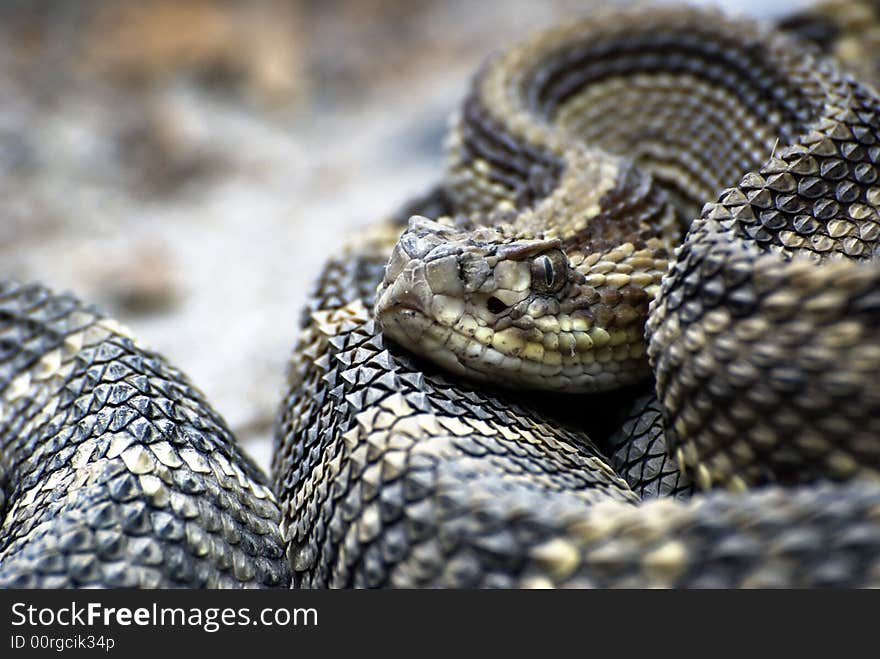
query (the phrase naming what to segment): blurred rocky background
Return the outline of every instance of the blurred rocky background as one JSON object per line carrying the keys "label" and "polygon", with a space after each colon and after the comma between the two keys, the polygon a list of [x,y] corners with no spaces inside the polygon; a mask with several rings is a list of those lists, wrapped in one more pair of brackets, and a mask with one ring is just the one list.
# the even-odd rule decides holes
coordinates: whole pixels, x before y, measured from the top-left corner
{"label": "blurred rocky background", "polygon": [[[443,172],[442,144],[447,118],[462,96],[469,76],[485,55],[538,28],[607,3],[592,0],[447,0],[329,0],[5,0],[0,3],[0,276],[39,280],[98,304],[132,328],[141,341],[167,356],[201,388],[259,464],[268,468],[272,427],[283,389],[285,362],[295,338],[298,314],[314,275],[345,234],[380,217],[425,188]],[[809,4],[801,1],[715,2],[731,10],[768,17]]]}

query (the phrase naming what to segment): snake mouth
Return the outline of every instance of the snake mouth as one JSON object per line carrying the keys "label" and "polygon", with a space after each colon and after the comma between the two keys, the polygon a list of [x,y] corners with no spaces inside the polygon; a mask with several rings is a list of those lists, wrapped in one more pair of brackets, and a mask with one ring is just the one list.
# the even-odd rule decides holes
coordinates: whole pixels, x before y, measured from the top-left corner
{"label": "snake mouth", "polygon": [[383,332],[409,349],[419,345],[420,340],[435,324],[423,311],[401,303],[397,303],[381,307],[376,306],[376,317]]}
{"label": "snake mouth", "polygon": [[446,371],[501,388],[527,390],[540,390],[576,393],[601,391],[636,382],[644,378],[648,372],[646,361],[642,352],[629,352],[630,348],[621,345],[612,359],[600,359],[591,354],[581,356],[585,361],[552,363],[522,355],[507,354],[463,331],[456,327],[442,324],[423,310],[399,301],[389,305],[387,301],[381,305],[377,303],[376,317],[384,334],[410,352],[421,355]]}
{"label": "snake mouth", "polygon": [[403,343],[407,338],[417,341],[428,325],[432,324],[428,311],[430,309],[433,292],[422,274],[423,269],[407,268],[396,276],[390,283],[385,282],[378,288],[374,312],[377,321],[384,331]]}

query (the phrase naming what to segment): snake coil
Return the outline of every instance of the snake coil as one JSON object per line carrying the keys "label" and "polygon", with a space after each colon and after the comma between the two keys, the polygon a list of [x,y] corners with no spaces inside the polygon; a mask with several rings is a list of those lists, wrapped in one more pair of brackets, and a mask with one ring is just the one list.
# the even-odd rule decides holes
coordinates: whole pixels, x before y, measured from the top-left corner
{"label": "snake coil", "polygon": [[[749,21],[689,8],[601,13],[542,33],[490,61],[480,72],[451,132],[449,173],[436,189],[331,256],[305,309],[276,429],[271,484],[237,447],[225,424],[183,375],[99,311],[38,285],[0,283],[0,586],[307,587],[880,586],[880,101],[873,89],[843,73],[816,48]],[[794,21],[791,26],[819,36],[812,22]]]}

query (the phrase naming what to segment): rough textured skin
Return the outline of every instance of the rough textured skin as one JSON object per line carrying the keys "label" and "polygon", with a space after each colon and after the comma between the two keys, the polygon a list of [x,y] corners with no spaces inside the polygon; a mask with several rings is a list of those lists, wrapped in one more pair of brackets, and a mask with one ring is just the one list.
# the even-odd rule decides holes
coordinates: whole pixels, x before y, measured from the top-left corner
{"label": "rough textured skin", "polygon": [[809,121],[795,144],[780,146],[759,171],[745,175],[737,187],[724,191],[717,203],[707,204],[678,252],[650,314],[647,329],[649,351],[666,420],[667,440],[706,488],[716,481],[740,488],[754,483],[811,481],[821,476],[841,480],[860,475],[876,478],[880,464],[880,267],[875,259],[880,252],[880,187],[878,183],[880,104],[875,96],[855,83],[836,76],[831,64],[818,60],[810,65],[822,82],[823,114]]}
{"label": "rough textured skin", "polygon": [[[0,284],[0,586],[356,586],[705,587],[880,586],[880,321],[880,121],[877,97],[805,47],[750,23],[686,9],[603,16],[547,32],[493,60],[480,74],[451,139],[451,172],[440,187],[329,260],[304,315],[276,434],[272,492],[216,415],[182,375],[97,311],[38,285]],[[623,385],[649,374],[648,354],[658,394],[589,399],[572,393]],[[498,391],[442,373],[441,367],[510,387]],[[697,216],[681,248],[672,253],[680,226]],[[830,47],[795,20],[788,28]],[[740,491],[690,493],[721,484]],[[539,383],[552,393],[515,391]],[[406,350],[423,348],[430,362]]]}
{"label": "rough textured skin", "polygon": [[[387,257],[388,238],[365,237],[359,252],[330,262],[318,284],[290,369],[291,393],[283,405],[273,468],[282,507],[284,531],[296,586],[513,586],[528,560],[528,550],[555,536],[559,516],[605,498],[633,503],[638,499],[604,461],[585,434],[548,421],[503,397],[463,386],[421,367],[399,349],[387,344],[377,329],[367,305]],[[394,237],[395,227],[382,227]]]}
{"label": "rough textured skin", "polygon": [[636,399],[623,422],[610,437],[605,448],[612,468],[621,475],[637,494],[643,498],[667,496],[685,497],[694,493],[694,484],[687,474],[681,471],[667,445],[662,422],[663,410],[652,390]]}
{"label": "rough textured skin", "polygon": [[238,449],[226,426],[182,376],[155,354],[140,347],[123,327],[68,295],[57,295],[41,286],[1,282],[0,287],[0,475],[3,521],[0,531],[0,587],[263,587],[287,585],[290,577],[278,530],[279,510],[262,474]]}
{"label": "rough textured skin", "polygon": [[450,137],[451,161],[447,184],[455,214],[433,220],[414,218],[394,250],[377,297],[377,319],[387,336],[454,372],[482,380],[501,378],[505,385],[573,392],[600,391],[632,383],[647,376],[643,326],[670,254],[701,205],[765,160],[776,142],[794,142],[808,123],[825,116],[831,78],[817,73],[790,40],[751,24],[725,19],[721,15],[671,9],[597,15],[544,32],[490,61],[479,74]]}
{"label": "rough textured skin", "polygon": [[[661,9],[599,16],[544,33],[496,58],[479,74],[451,138],[451,167],[441,193],[406,210],[415,216],[394,244],[401,225],[384,225],[329,263],[318,282],[291,365],[291,388],[279,426],[274,474],[296,586],[876,586],[880,577],[880,417],[879,252],[880,100],[807,46],[757,25],[695,10]],[[566,430],[541,395],[489,392],[490,386],[456,384],[437,368],[503,387],[535,387],[570,392],[616,387],[634,379],[646,342],[658,396],[638,399],[620,431],[602,443],[607,462],[583,433]],[[676,218],[686,223],[697,216],[681,248],[667,254]],[[625,288],[640,290],[653,305],[630,304]],[[721,483],[733,491],[688,495],[694,483],[704,490]],[[652,274],[666,258],[671,264],[659,288]],[[593,345],[578,348],[576,332],[588,335]],[[645,325],[647,337],[621,330]],[[637,504],[635,495],[665,497]],[[374,320],[371,293],[379,282]]]}
{"label": "rough textured skin", "polygon": [[[688,499],[654,499],[638,506],[638,497],[613,471],[585,433],[535,411],[535,395],[527,406],[508,391],[491,392],[452,381],[428,364],[418,362],[380,335],[368,305],[398,228],[385,226],[327,265],[318,281],[290,367],[291,391],[282,406],[273,467],[295,587],[761,587],[880,586],[880,488],[873,482],[763,489],[742,494],[715,492]],[[691,485],[664,457],[656,403],[644,398],[635,403],[636,416],[625,424],[618,449],[610,458],[641,495],[686,495]]]}
{"label": "rough textured skin", "polygon": [[[611,14],[546,32],[492,61],[478,77],[453,136],[449,188],[453,208],[466,219],[442,221],[412,220],[394,250],[377,297],[377,318],[386,335],[452,371],[504,384],[575,392],[616,387],[642,375],[643,327],[652,300],[646,339],[669,432],[667,440],[707,488],[715,480],[739,487],[758,482],[875,473],[880,455],[880,384],[874,375],[880,365],[878,265],[880,251],[879,100],[870,90],[841,74],[834,64],[767,28],[699,12],[674,9]],[[703,207],[659,288],[655,279],[670,235],[661,208],[691,209],[717,198]],[[632,158],[634,166],[596,147]]]}

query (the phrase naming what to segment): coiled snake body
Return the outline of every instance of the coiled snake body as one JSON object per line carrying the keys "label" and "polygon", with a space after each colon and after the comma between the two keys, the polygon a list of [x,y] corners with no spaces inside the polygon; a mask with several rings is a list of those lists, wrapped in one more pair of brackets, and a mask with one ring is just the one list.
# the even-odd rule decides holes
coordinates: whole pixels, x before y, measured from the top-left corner
{"label": "coiled snake body", "polygon": [[[414,586],[748,586],[876,585],[880,579],[880,266],[880,99],[805,45],[758,25],[692,9],[608,13],[549,31],[492,60],[479,74],[452,133],[450,175],[435,191],[368,232],[327,263],[305,312],[276,435],[272,493],[233,445],[221,422],[175,372],[125,338],[114,324],[83,317],[76,304],[36,288],[6,287],[3,292],[2,434],[7,500],[0,554],[1,583],[175,585]],[[80,321],[101,331],[81,335]],[[586,395],[623,387],[621,394]]]}

